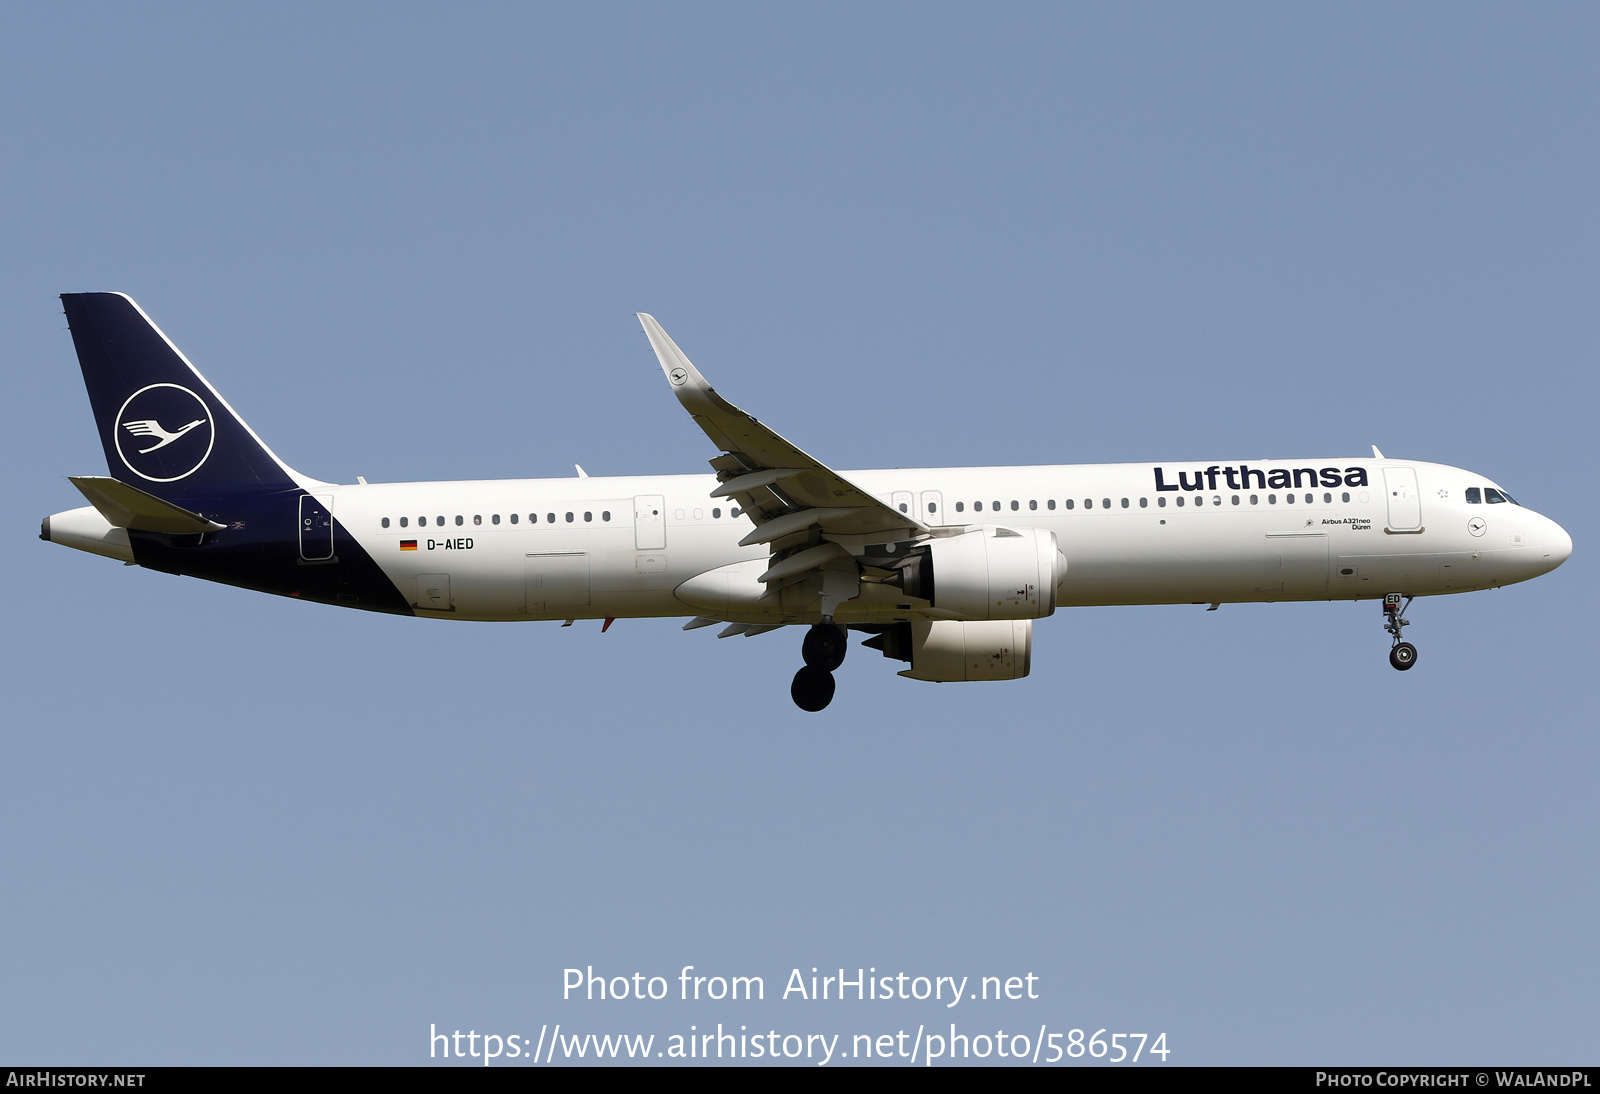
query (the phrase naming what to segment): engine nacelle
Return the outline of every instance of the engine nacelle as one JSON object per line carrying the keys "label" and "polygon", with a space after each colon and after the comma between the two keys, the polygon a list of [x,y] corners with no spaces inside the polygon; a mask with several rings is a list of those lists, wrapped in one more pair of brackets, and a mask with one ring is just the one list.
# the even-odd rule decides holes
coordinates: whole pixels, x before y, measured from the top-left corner
{"label": "engine nacelle", "polygon": [[888,640],[877,645],[888,656],[909,659],[912,667],[898,674],[909,678],[937,682],[952,682],[1020,679],[1030,672],[1032,620],[967,621],[917,621],[899,625],[882,637]]}
{"label": "engine nacelle", "polygon": [[935,539],[918,546],[901,566],[901,585],[908,594],[927,600],[936,608],[973,620],[1004,620],[1040,618],[1052,614],[1056,606],[1056,587],[1065,576],[1068,561],[1058,548],[1053,531],[984,526],[957,536]]}

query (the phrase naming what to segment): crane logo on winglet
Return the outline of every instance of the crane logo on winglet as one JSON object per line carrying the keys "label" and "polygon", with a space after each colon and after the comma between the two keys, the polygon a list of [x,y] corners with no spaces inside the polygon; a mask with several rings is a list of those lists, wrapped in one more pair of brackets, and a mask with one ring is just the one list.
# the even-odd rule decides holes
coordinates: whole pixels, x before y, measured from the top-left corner
{"label": "crane logo on winglet", "polygon": [[[114,440],[116,449],[124,464],[138,477],[155,482],[170,482],[185,478],[200,468],[210,456],[215,440],[214,422],[208,406],[194,391],[176,384],[162,383],[147,386],[134,393],[119,410]],[[162,422],[185,423],[174,429],[165,428]]]}

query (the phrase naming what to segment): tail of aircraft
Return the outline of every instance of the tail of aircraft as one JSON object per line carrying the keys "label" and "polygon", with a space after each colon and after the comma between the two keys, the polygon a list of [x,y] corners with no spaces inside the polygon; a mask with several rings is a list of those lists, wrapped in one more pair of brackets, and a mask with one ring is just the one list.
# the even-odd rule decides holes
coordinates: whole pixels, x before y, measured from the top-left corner
{"label": "tail of aircraft", "polygon": [[280,461],[131,298],[121,293],[63,294],[61,297],[112,477],[166,501],[298,489],[304,479]]}

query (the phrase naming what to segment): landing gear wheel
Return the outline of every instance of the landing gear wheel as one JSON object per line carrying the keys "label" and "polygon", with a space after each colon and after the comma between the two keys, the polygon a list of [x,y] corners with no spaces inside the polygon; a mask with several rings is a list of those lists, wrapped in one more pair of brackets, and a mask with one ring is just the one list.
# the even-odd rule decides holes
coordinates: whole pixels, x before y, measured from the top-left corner
{"label": "landing gear wheel", "polygon": [[842,665],[848,649],[847,635],[843,627],[830,623],[820,623],[809,628],[803,641],[802,656],[807,666],[831,673]]}
{"label": "landing gear wheel", "polygon": [[1385,631],[1393,637],[1393,643],[1389,657],[1391,665],[1397,670],[1403,671],[1411,669],[1417,660],[1416,646],[1401,640],[1403,628],[1410,624],[1403,616],[1404,609],[1408,608],[1414,598],[1403,593],[1394,592],[1385,594],[1382,604]]}
{"label": "landing gear wheel", "polygon": [[819,712],[828,706],[835,694],[835,681],[831,672],[808,664],[797,671],[791,686],[791,697],[799,708],[808,712]]}
{"label": "landing gear wheel", "polygon": [[1403,671],[1408,670],[1413,667],[1417,659],[1417,651],[1414,645],[1408,642],[1400,642],[1393,646],[1390,652],[1389,659],[1391,664],[1395,669]]}

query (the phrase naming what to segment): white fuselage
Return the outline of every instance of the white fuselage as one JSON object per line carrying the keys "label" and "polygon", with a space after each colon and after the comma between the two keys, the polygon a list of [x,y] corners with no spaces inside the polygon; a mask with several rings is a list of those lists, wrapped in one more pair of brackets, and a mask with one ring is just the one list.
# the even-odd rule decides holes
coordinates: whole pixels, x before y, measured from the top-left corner
{"label": "white fuselage", "polygon": [[[1231,487],[1224,476],[1207,476],[1203,489],[1156,489],[1151,464],[874,470],[843,472],[851,482],[930,526],[987,525],[1052,530],[1068,564],[1055,598],[1060,606],[1377,598],[1393,590],[1421,596],[1481,589],[1526,580],[1552,570],[1570,554],[1571,540],[1555,522],[1515,503],[1468,504],[1466,489],[1495,485],[1471,472],[1443,465],[1387,459],[1250,462],[1264,472],[1300,468],[1363,469],[1366,486]],[[422,615],[471,621],[705,615],[753,623],[780,618],[779,606],[755,603],[768,548],[737,545],[754,526],[725,499],[710,498],[718,479],[709,474],[354,485],[314,490]],[[907,618],[893,591],[863,584],[863,595],[839,611],[839,622],[884,622]],[[679,595],[684,582],[718,569],[729,573],[730,600],[709,607],[703,597]]]}

